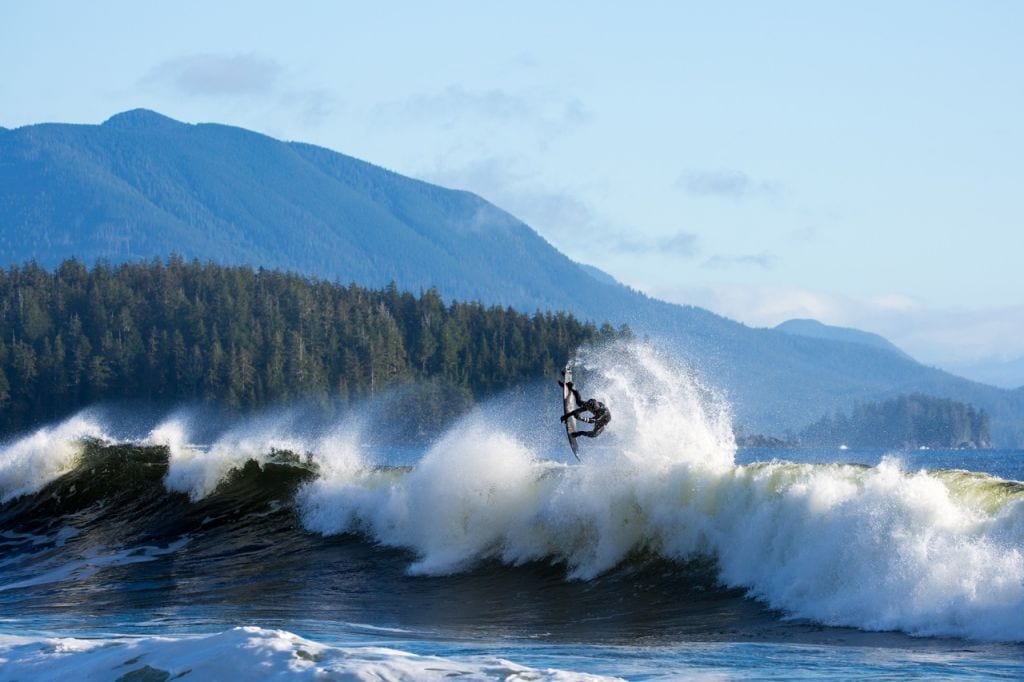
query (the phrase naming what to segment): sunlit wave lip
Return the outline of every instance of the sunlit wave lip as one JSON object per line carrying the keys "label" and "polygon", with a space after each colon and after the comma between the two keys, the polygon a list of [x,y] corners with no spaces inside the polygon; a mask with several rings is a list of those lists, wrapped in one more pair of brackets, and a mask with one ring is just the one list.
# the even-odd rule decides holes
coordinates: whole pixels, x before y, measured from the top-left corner
{"label": "sunlit wave lip", "polygon": [[0,504],[15,498],[37,492],[50,481],[73,469],[82,449],[83,441],[89,439],[110,440],[95,415],[85,411],[53,427],[45,427],[0,446]]}

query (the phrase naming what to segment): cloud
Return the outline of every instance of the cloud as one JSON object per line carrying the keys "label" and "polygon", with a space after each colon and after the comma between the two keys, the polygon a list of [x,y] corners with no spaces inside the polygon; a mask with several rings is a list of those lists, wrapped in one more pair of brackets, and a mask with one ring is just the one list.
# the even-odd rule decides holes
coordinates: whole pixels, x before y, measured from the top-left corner
{"label": "cloud", "polygon": [[781,191],[776,183],[756,180],[739,170],[718,169],[716,170],[695,170],[684,173],[675,181],[675,187],[689,194],[700,197],[718,197],[738,200],[756,196],[776,196]]}
{"label": "cloud", "polygon": [[301,78],[294,78],[276,60],[253,53],[239,54],[202,53],[182,56],[165,61],[150,69],[136,84],[142,88],[159,90],[158,95],[171,96],[178,103],[183,96],[191,98],[205,111],[211,106],[222,105],[230,108],[236,121],[241,112],[243,125],[283,139],[293,135],[297,124],[301,127],[316,128],[333,117],[344,104],[329,89],[296,87]]}
{"label": "cloud", "polygon": [[792,242],[805,243],[816,241],[821,237],[822,229],[818,226],[809,226],[811,225],[793,229],[788,232],[786,236],[788,240]]}
{"label": "cloud", "polygon": [[667,236],[645,237],[634,236],[616,239],[616,247],[621,251],[635,255],[644,255],[661,254],[687,258],[694,258],[699,252],[697,234],[685,232],[678,232]]}
{"label": "cloud", "polygon": [[536,57],[532,53],[524,51],[513,56],[510,62],[510,65],[519,69],[532,70],[538,68],[540,65]]}
{"label": "cloud", "polygon": [[763,252],[759,254],[753,254],[734,256],[716,254],[707,259],[702,263],[702,267],[708,269],[724,269],[736,267],[747,267],[751,266],[763,269],[769,269],[773,268],[776,260],[775,256],[767,252]]}
{"label": "cloud", "polygon": [[632,257],[667,256],[686,259],[695,258],[700,252],[698,235],[684,231],[663,235],[646,235],[633,230],[628,236],[572,188],[555,186],[539,179],[522,158],[506,156],[488,156],[460,165],[445,157],[438,159],[434,168],[418,175],[431,182],[444,186],[472,191],[524,221],[561,250],[575,258],[607,260],[610,255],[618,254]]}
{"label": "cloud", "polygon": [[295,109],[306,124],[316,126],[331,118],[336,112],[340,105],[331,93],[322,89],[288,91],[281,94],[280,102],[282,107]]}
{"label": "cloud", "polygon": [[185,95],[210,97],[225,96],[242,96],[268,94],[274,91],[282,69],[275,60],[252,53],[230,55],[210,53],[203,53],[180,57],[166,61],[154,67],[142,79],[143,83],[169,86]]}
{"label": "cloud", "polygon": [[531,89],[515,92],[498,89],[474,90],[458,85],[449,85],[439,92],[415,94],[405,98],[379,104],[373,108],[372,115],[375,123],[392,126],[424,125],[463,131],[475,124],[498,124],[509,126],[526,127],[533,130],[543,145],[555,137],[571,132],[590,121],[593,116],[580,99],[541,89]]}
{"label": "cloud", "polygon": [[554,188],[536,181],[536,174],[524,169],[524,161],[516,157],[488,155],[458,166],[445,158],[438,159],[434,168],[420,175],[426,180],[445,186],[472,191],[519,218],[552,240],[568,242],[572,240],[607,234],[607,223],[597,215],[592,206],[567,189]]}

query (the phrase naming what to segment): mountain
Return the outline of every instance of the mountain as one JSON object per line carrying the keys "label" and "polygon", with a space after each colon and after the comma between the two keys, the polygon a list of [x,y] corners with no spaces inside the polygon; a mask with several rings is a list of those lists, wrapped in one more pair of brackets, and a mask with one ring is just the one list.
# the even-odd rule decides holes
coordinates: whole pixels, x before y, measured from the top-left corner
{"label": "mountain", "polygon": [[579,267],[598,281],[608,284],[616,285],[621,284],[613,276],[594,266],[582,263],[578,263]]}
{"label": "mountain", "polygon": [[324,148],[278,140],[243,129],[217,124],[186,124],[143,109],[115,115],[101,125],[39,124],[0,132],[0,265],[34,260],[50,268],[71,255],[87,262],[103,259],[120,262],[179,254],[183,258],[284,269],[377,288],[392,282],[413,293],[435,286],[446,299],[475,300],[531,311],[538,309],[564,310],[598,322],[623,323],[670,346],[728,397],[744,431],[777,434],[798,430],[828,412],[913,392],[969,402],[990,412],[995,443],[1024,445],[1024,394],[970,382],[869,344],[750,328],[702,309],[651,299],[567,258],[521,221],[475,195],[418,181]]}
{"label": "mountain", "polygon": [[913,359],[891,342],[880,335],[852,328],[828,325],[812,319],[790,319],[778,325],[773,329],[789,334],[813,338],[833,340],[864,345],[896,353],[908,359]]}
{"label": "mountain", "polygon": [[1024,357],[1009,360],[994,358],[967,364],[959,364],[947,365],[947,369],[959,375],[981,382],[1004,388],[1024,387]]}

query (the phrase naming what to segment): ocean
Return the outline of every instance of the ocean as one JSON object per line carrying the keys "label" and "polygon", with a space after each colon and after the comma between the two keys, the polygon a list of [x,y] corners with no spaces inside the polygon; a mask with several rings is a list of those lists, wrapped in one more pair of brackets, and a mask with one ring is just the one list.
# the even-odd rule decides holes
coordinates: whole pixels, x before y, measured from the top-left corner
{"label": "ocean", "polygon": [[600,439],[581,441],[581,463],[574,461],[558,422],[560,393],[555,385],[497,397],[453,421],[443,433],[409,444],[388,438],[401,420],[372,399],[334,420],[318,421],[299,409],[279,409],[231,422],[190,407],[155,416],[93,409],[0,445],[0,680],[54,679],[121,680],[310,678],[570,680],[585,679],[1022,678],[1024,670],[1024,451],[737,450],[727,401],[666,354],[640,343],[581,353],[577,373],[583,393],[604,398],[614,419]]}

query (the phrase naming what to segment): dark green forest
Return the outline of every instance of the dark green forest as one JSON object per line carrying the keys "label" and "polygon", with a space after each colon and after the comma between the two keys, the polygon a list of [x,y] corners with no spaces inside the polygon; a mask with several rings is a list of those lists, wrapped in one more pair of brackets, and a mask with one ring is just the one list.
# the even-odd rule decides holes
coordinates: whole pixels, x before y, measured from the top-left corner
{"label": "dark green forest", "polygon": [[0,270],[0,434],[64,416],[85,406],[102,401],[204,402],[240,412],[301,399],[330,409],[403,383],[465,406],[482,397],[515,384],[556,375],[556,370],[580,344],[629,334],[629,329],[583,322],[566,313],[521,313],[511,309],[464,302],[446,303],[433,288],[418,295],[399,291],[395,285],[375,290],[249,267],[227,267],[172,257],[168,260],[112,266],[101,262],[90,269],[77,260],[66,260],[52,272],[33,263]]}
{"label": "dark green forest", "polygon": [[938,448],[991,448],[990,423],[989,414],[965,403],[918,394],[913,394],[881,402],[867,403],[855,407],[849,415],[842,413],[824,417],[801,432],[799,441],[808,445],[836,445],[845,444],[851,447],[878,447],[915,448],[924,446]]}

